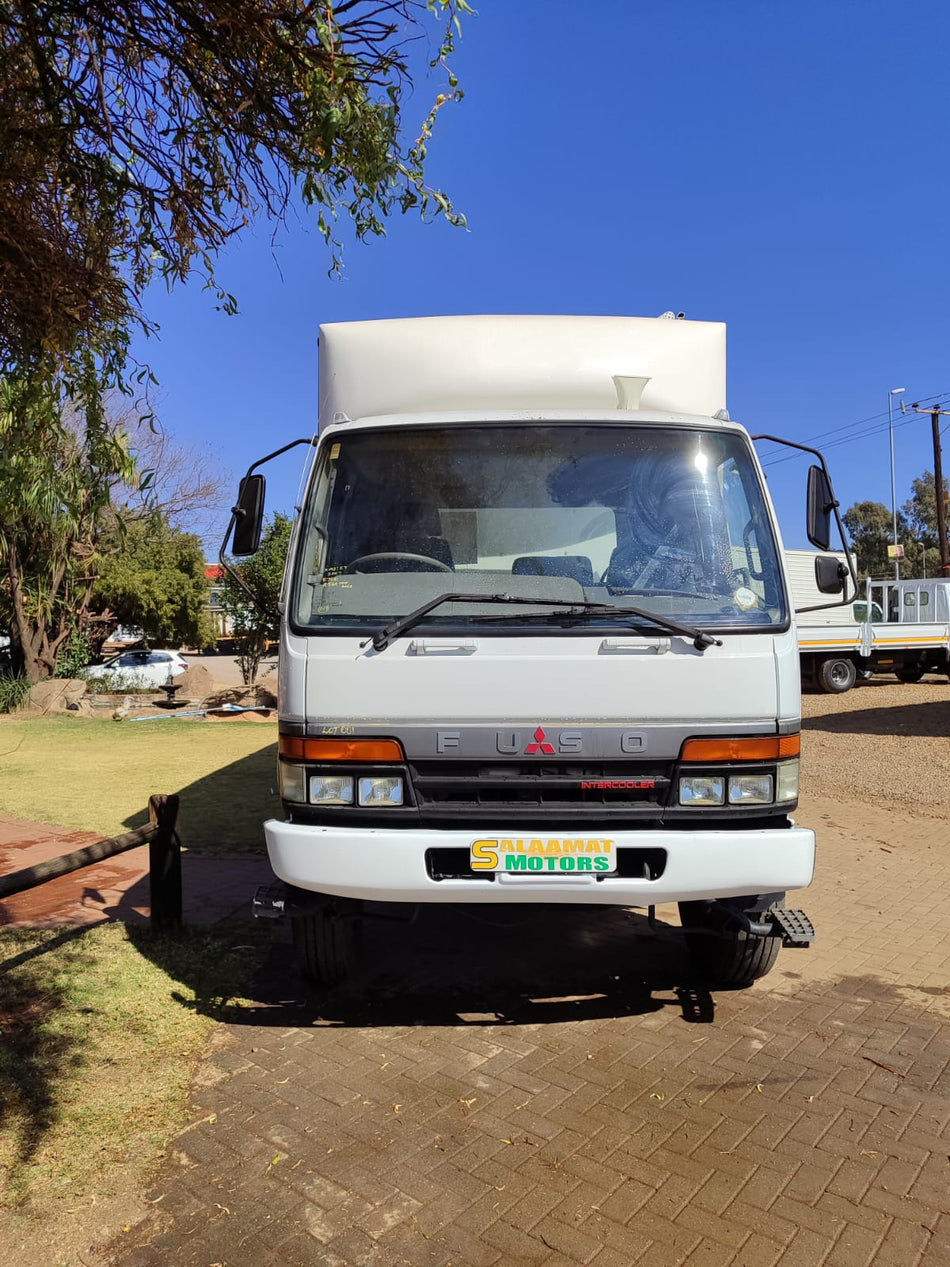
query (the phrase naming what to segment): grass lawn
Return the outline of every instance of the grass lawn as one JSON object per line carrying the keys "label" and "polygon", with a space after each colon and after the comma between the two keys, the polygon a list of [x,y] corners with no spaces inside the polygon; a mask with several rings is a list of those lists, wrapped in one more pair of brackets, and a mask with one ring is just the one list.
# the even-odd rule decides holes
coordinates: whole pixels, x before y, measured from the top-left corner
{"label": "grass lawn", "polygon": [[148,797],[154,793],[178,793],[181,798],[180,833],[184,847],[202,853],[264,850],[261,825],[266,818],[281,814],[279,798],[270,790],[276,786],[276,730],[271,724],[234,721],[211,723],[171,720],[132,722],[68,716],[24,719],[0,716],[0,810],[15,817],[90,830],[109,838],[146,822]]}
{"label": "grass lawn", "polygon": [[233,1017],[266,945],[261,930],[245,927],[186,933],[179,938],[155,938],[146,930],[114,923],[76,929],[0,929],[0,1209],[4,1225],[0,1263],[76,1266],[105,1224],[116,1231],[142,1214],[141,1194],[168,1141],[184,1121],[191,1079],[215,1020]]}
{"label": "grass lawn", "polygon": [[[142,1217],[144,1185],[186,1116],[189,1086],[215,1021],[232,1019],[247,1007],[248,986],[270,943],[273,931],[243,924],[161,938],[142,928],[114,923],[80,928],[38,929],[0,928],[0,1203],[2,1267],[76,1267],[107,1227],[113,1232]],[[184,847],[207,853],[264,850],[261,822],[281,811],[276,794],[276,730],[264,723],[122,722],[80,717],[0,718],[0,812],[114,836],[146,821],[149,794],[178,793],[181,798],[180,829]]]}

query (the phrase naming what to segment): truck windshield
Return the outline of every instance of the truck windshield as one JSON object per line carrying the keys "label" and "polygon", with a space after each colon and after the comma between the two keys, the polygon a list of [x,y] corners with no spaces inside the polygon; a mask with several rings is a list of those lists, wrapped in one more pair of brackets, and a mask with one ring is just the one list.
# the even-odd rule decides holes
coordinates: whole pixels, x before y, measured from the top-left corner
{"label": "truck windshield", "polygon": [[[769,628],[786,623],[786,607],[775,541],[757,470],[745,436],[738,432],[644,424],[500,423],[343,430],[325,443],[308,498],[295,566],[292,599],[296,626],[307,631],[370,631],[454,590],[470,597],[466,603],[441,602],[419,625],[426,629],[478,628],[485,632],[551,630],[549,600],[569,600],[620,608],[633,606],[707,628]],[[573,619],[570,630],[632,623],[597,606],[586,620]],[[537,602],[511,609],[510,619],[486,596],[503,593]],[[470,596],[485,592],[484,608]]]}

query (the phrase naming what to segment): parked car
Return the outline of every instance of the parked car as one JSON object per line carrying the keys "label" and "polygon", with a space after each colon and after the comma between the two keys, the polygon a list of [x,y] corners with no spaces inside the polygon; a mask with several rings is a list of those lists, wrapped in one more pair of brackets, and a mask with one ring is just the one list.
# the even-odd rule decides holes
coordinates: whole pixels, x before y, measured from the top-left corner
{"label": "parked car", "polygon": [[141,648],[145,638],[143,629],[129,626],[118,626],[109,637],[103,642],[101,651],[104,656],[110,656],[135,648]]}
{"label": "parked car", "polygon": [[102,681],[105,686],[111,683],[118,689],[154,689],[164,686],[189,667],[187,660],[178,652],[165,650],[128,650],[112,657],[100,665],[92,666],[86,670],[86,677],[91,680]]}

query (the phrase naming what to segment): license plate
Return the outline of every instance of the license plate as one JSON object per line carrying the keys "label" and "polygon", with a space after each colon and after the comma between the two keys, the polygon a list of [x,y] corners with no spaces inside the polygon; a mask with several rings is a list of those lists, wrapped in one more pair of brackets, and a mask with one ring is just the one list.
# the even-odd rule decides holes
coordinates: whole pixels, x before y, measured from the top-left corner
{"label": "license plate", "polygon": [[500,872],[539,876],[555,876],[604,875],[616,869],[616,846],[613,838],[593,837],[550,837],[538,838],[516,837],[506,838],[498,837],[474,840],[470,846],[470,866],[475,874]]}

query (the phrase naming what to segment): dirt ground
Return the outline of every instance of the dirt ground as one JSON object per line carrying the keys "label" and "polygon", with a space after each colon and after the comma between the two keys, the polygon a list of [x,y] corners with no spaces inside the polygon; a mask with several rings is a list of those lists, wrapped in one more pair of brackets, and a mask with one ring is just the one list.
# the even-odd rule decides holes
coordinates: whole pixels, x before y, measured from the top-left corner
{"label": "dirt ground", "polygon": [[927,817],[946,817],[950,809],[950,684],[946,677],[928,676],[919,684],[905,685],[884,674],[841,695],[811,694],[803,695],[802,803],[814,796],[841,800],[843,815],[850,801],[862,806],[870,801],[904,805],[913,812]]}

